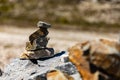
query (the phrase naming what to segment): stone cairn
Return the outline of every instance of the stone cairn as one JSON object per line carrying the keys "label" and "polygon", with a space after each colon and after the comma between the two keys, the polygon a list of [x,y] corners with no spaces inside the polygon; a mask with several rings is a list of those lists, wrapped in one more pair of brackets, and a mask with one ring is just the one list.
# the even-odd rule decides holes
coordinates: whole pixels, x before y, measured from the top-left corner
{"label": "stone cairn", "polygon": [[39,21],[37,25],[39,29],[33,33],[29,36],[29,42],[26,42],[26,49],[25,47],[26,51],[23,53],[22,54],[20,57],[20,59],[36,59],[50,57],[54,55],[54,50],[55,49],[46,47],[50,38],[47,37],[48,33],[49,33],[47,29],[51,27],[51,25],[45,22]]}

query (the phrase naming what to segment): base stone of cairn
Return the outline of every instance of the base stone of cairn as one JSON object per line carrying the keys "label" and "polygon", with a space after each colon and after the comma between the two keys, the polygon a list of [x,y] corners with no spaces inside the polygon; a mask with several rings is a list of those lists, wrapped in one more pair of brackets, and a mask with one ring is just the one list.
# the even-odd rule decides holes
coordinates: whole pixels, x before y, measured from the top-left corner
{"label": "base stone of cairn", "polygon": [[4,72],[0,78],[0,80],[82,80],[81,76],[75,66],[69,61],[64,60],[64,57],[62,56],[68,55],[68,52],[62,52],[58,53],[51,58],[48,58],[31,60],[25,59],[27,60],[23,60],[16,58],[18,59],[13,59],[10,63],[10,64],[5,67]]}

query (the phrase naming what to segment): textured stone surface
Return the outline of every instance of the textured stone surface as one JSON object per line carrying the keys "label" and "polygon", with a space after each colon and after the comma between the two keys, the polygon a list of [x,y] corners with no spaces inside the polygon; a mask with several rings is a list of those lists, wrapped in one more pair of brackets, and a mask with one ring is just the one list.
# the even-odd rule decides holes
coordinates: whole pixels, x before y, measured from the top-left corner
{"label": "textured stone surface", "polygon": [[105,80],[119,80],[120,78],[120,44],[116,41],[109,40],[105,39],[98,39],[100,40],[91,41],[87,41],[83,43],[78,44],[69,49],[70,55],[69,53],[69,58],[71,62],[73,62],[76,66],[78,70],[81,74],[84,80],[102,80],[100,79]]}
{"label": "textured stone surface", "polygon": [[26,51],[27,52],[23,52],[20,57],[20,59],[37,59],[41,58],[52,57],[54,54],[54,49],[52,48],[48,48],[47,45],[50,38],[47,37],[48,33],[49,33],[47,29],[47,27],[48,29],[51,25],[45,22],[39,21],[37,25],[38,25],[39,29],[31,34],[29,37],[29,41],[27,42],[26,43],[26,49],[25,47]]}
{"label": "textured stone surface", "polygon": [[90,56],[93,56],[91,57],[90,57],[90,61],[95,65],[98,67],[103,69],[108,73],[112,75],[120,78],[120,44],[118,42],[105,39],[100,39],[100,41],[95,43],[91,43],[92,48],[91,46],[91,52]]}
{"label": "textured stone surface", "polygon": [[43,58],[50,57],[54,56],[54,52],[53,48],[44,48],[46,49],[42,49],[33,51],[27,51],[23,53],[20,57],[20,59],[36,59]]}
{"label": "textured stone surface", "polygon": [[69,53],[69,58],[71,62],[75,64],[77,68],[83,79],[84,80],[97,80],[97,75],[96,77],[97,73],[96,74],[91,72],[90,66],[88,61],[87,61],[85,57],[83,57],[83,52],[80,46],[81,45],[76,45],[74,46],[73,47],[69,49],[70,55]]}
{"label": "textured stone surface", "polygon": [[26,42],[26,48],[24,48],[28,51],[29,51],[33,50],[31,51],[36,50],[43,48],[46,48],[46,46],[48,42],[49,38],[45,38],[47,37],[43,38],[35,39],[32,44],[30,42]]}
{"label": "textured stone surface", "polygon": [[74,80],[74,78],[69,75],[62,72],[58,70],[54,70],[48,73],[47,74],[47,80]]}
{"label": "textured stone surface", "polygon": [[[54,72],[58,72],[59,73],[55,75],[61,77],[67,78],[64,80],[81,80],[80,74],[78,72],[75,66],[70,62],[65,62],[61,61],[62,55],[66,55],[68,53],[64,53],[62,52],[50,58],[44,58],[37,60],[26,60],[14,59],[9,65],[8,64],[4,70],[4,72],[1,78],[0,79],[1,80],[47,80],[47,78],[46,76],[54,73],[50,73],[54,70],[57,70]],[[49,79],[48,80],[53,80],[49,78],[54,78],[56,76],[54,75],[50,75],[53,77],[48,77]],[[69,79],[65,76],[68,75],[70,79]],[[57,80],[62,80],[60,79],[54,79]],[[59,75],[60,74],[62,75]]]}

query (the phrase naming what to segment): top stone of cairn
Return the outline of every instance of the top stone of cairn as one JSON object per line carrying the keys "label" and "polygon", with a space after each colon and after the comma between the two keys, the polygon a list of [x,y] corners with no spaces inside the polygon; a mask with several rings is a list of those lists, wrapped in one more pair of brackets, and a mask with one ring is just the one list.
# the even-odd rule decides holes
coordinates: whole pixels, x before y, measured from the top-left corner
{"label": "top stone of cairn", "polygon": [[42,28],[50,28],[51,26],[51,25],[45,22],[41,21],[40,20],[37,24],[37,27]]}

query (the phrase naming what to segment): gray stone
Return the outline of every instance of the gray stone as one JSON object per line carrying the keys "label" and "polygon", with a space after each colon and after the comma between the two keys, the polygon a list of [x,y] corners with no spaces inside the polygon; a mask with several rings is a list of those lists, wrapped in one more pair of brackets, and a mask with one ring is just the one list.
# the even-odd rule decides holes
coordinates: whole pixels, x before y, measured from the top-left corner
{"label": "gray stone", "polygon": [[5,67],[4,72],[0,79],[1,80],[46,80],[46,73],[52,70],[56,70],[57,69],[64,72],[64,73],[68,73],[67,74],[72,76],[74,79],[75,80],[81,80],[81,78],[75,66],[70,62],[65,62],[61,61],[62,55],[66,55],[66,53],[62,54],[64,53],[59,53],[50,58],[44,58],[37,60],[27,60],[13,59],[10,64]]}
{"label": "gray stone", "polygon": [[27,51],[28,53],[29,59],[36,59],[43,58],[50,57],[54,56],[54,52],[53,48],[46,48],[44,49],[43,47],[43,49],[32,51]]}
{"label": "gray stone", "polygon": [[28,80],[47,80],[46,75],[46,73],[40,74],[42,73],[40,73],[33,75],[32,77],[32,74]]}
{"label": "gray stone", "polygon": [[44,28],[48,28],[52,26],[51,25],[45,22],[41,21],[40,20],[37,24],[38,27],[40,28],[40,27]]}
{"label": "gray stone", "polygon": [[55,68],[58,69],[63,72],[69,74],[67,75],[72,75],[77,73],[77,70],[75,66],[70,62],[66,63],[64,65],[58,66]]}

